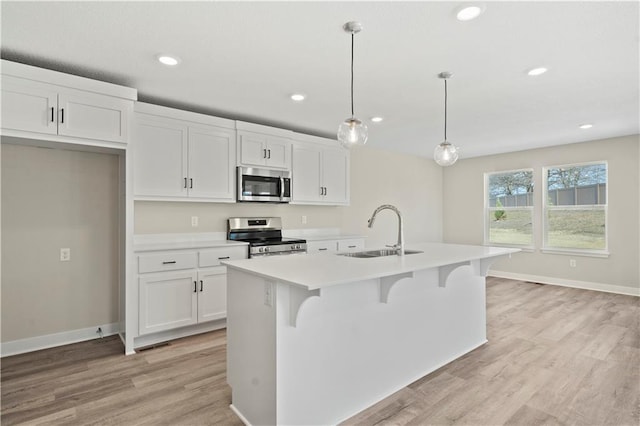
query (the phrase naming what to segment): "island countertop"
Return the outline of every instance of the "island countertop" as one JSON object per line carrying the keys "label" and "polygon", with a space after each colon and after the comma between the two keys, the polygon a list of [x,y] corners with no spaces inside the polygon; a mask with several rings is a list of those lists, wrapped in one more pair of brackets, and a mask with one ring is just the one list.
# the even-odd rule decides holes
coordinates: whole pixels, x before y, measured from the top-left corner
{"label": "island countertop", "polygon": [[285,256],[271,256],[242,260],[226,261],[222,263],[230,267],[284,283],[302,287],[308,290],[314,290],[341,284],[383,277],[466,262],[509,255],[520,251],[520,249],[496,247],[435,243],[408,244],[406,250],[418,250],[423,252],[401,256],[384,256],[373,258],[360,258],[344,256],[334,253],[304,254]]}

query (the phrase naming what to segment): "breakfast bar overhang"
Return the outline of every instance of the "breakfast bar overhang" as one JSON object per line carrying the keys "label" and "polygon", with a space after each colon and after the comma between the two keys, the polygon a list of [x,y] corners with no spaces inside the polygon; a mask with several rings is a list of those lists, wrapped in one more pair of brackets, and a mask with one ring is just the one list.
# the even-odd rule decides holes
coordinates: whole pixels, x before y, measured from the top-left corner
{"label": "breakfast bar overhang", "polygon": [[420,253],[372,258],[360,258],[330,254],[312,254],[244,260],[228,261],[227,376],[232,392],[232,408],[247,425],[322,425],[339,423],[431,372],[486,343],[485,277],[491,263],[519,249],[430,243],[409,246]]}

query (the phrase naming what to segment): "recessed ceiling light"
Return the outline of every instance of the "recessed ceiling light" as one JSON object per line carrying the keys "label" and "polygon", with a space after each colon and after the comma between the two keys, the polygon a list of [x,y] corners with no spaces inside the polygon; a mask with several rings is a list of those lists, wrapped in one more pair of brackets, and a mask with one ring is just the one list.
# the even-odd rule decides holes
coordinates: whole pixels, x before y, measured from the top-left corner
{"label": "recessed ceiling light", "polygon": [[177,65],[180,61],[178,58],[166,55],[159,55],[157,58],[159,62],[160,62],[165,65],[169,66],[173,66]]}
{"label": "recessed ceiling light", "polygon": [[294,101],[296,102],[300,102],[302,101],[306,98],[304,94],[293,94],[289,97]]}
{"label": "recessed ceiling light", "polygon": [[578,127],[581,129],[589,129],[593,127],[593,126],[594,125],[586,123],[588,124],[583,124]]}
{"label": "recessed ceiling light", "polygon": [[530,76],[538,76],[547,72],[548,70],[547,68],[543,67],[538,67],[530,70],[526,73]]}
{"label": "recessed ceiling light", "polygon": [[372,117],[370,120],[375,123],[379,123],[379,122],[383,121],[383,117],[375,116],[377,117]]}
{"label": "recessed ceiling light", "polygon": [[475,4],[471,5],[467,4],[462,6],[457,9],[456,14],[456,18],[460,21],[467,21],[472,20],[478,17],[484,10],[484,6],[479,4]]}

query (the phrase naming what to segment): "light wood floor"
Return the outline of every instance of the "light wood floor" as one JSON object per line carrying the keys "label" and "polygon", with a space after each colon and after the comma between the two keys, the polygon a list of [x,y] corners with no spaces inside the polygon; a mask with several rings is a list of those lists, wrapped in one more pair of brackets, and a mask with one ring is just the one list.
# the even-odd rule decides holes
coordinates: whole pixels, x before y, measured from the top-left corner
{"label": "light wood floor", "polygon": [[[640,425],[640,298],[491,278],[487,280],[488,332],[489,343],[410,385],[344,423],[350,425],[450,425]],[[132,424],[167,425],[242,425],[229,409],[230,393],[225,377],[226,336],[224,330],[172,342],[167,346],[125,357],[120,340],[112,337],[1,359],[1,424],[128,425]]]}

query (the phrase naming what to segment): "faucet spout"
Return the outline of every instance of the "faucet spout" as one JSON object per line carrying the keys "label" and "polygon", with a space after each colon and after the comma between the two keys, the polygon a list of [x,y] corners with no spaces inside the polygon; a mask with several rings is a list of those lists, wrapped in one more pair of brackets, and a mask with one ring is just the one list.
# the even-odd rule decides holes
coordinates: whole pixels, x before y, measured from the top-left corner
{"label": "faucet spout", "polygon": [[398,237],[396,245],[392,246],[396,249],[399,256],[404,256],[404,243],[403,224],[403,220],[401,212],[394,206],[389,204],[385,204],[376,208],[373,213],[371,217],[368,221],[368,227],[372,228],[373,224],[378,213],[383,210],[391,210],[395,212],[398,218]]}

